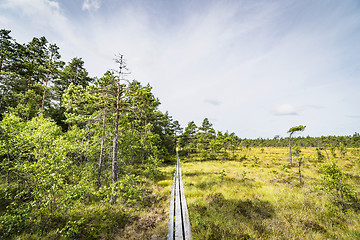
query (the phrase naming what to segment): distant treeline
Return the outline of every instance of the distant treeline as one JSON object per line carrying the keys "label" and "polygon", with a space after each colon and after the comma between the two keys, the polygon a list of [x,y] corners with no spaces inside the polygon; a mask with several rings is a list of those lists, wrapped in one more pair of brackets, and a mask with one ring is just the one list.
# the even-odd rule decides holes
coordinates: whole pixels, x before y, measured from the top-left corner
{"label": "distant treeline", "polygon": [[[212,127],[212,125],[206,117],[203,121],[201,126],[197,126],[193,121],[188,124],[182,134],[178,138],[178,145],[183,149],[181,153],[187,155],[191,153],[197,153],[201,159],[235,159],[237,156],[236,151],[244,148],[261,147],[289,147],[289,137],[282,138],[277,136],[272,139],[265,139],[261,138],[255,139],[241,139],[233,133],[217,131]],[[292,145],[295,147],[316,147],[320,149],[326,148],[333,149],[335,148],[340,149],[355,147],[360,147],[360,135],[356,133],[352,136],[343,136],[301,137],[292,138]]]}
{"label": "distant treeline", "polygon": [[[320,148],[327,147],[337,147],[343,144],[345,148],[346,147],[352,148],[352,147],[356,148],[360,147],[360,134],[356,132],[351,136],[332,136],[310,137],[311,136],[304,137],[300,137],[292,138],[295,144],[300,147],[316,147]],[[283,138],[279,137],[275,137],[272,139],[265,139],[261,138],[255,139],[239,139],[241,146],[246,147],[287,147],[289,144],[289,138],[287,137]]]}

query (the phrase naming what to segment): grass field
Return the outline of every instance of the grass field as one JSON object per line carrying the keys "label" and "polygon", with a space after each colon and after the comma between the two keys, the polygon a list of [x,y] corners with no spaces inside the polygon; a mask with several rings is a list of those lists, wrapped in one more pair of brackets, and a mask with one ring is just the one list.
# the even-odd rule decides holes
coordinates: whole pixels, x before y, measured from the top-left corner
{"label": "grass field", "polygon": [[[360,239],[360,203],[358,202],[360,189],[360,149],[348,149],[346,155],[342,158],[333,156],[329,153],[322,151],[323,157],[320,156],[315,148],[305,148],[301,149],[302,164],[301,169],[303,184],[299,182],[298,158],[294,157],[292,166],[288,164],[288,148],[254,148],[237,152],[238,160],[199,161],[188,158],[181,159],[183,179],[194,239]],[[351,186],[350,191],[356,195],[357,199],[349,201],[342,207],[339,200],[328,192],[321,190],[323,173],[319,171],[320,166],[331,161],[335,161],[341,170],[345,177],[342,184]],[[158,182],[159,186],[164,187],[165,193],[170,191],[171,179],[167,178]],[[163,167],[164,172],[171,173],[173,166]]]}

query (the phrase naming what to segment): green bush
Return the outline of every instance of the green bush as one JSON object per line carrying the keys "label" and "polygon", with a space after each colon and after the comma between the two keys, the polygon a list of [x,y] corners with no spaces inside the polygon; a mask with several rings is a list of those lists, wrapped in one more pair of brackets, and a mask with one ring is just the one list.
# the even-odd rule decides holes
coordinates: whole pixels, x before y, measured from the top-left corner
{"label": "green bush", "polygon": [[324,155],[319,148],[316,148],[317,160],[320,162],[325,159],[325,156]]}
{"label": "green bush", "polygon": [[335,162],[331,161],[332,162],[325,163],[320,166],[320,172],[322,172],[322,181],[321,190],[325,192],[331,196],[333,201],[341,204],[343,211],[347,205],[357,201],[357,194],[350,185],[345,182],[345,176]]}

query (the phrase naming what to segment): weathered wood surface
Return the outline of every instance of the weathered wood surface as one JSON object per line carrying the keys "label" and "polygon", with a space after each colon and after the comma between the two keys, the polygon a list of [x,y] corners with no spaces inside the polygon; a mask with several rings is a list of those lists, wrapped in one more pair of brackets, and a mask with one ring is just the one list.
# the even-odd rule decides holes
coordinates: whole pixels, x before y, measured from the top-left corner
{"label": "weathered wood surface", "polygon": [[[176,175],[174,173],[173,181],[170,204],[169,217],[168,230],[169,228],[167,239],[174,239],[174,231],[170,231],[170,229],[174,229],[174,221],[173,216],[174,218],[175,204],[174,198],[175,194],[175,177]],[[175,167],[176,169],[176,164]],[[172,216],[172,220],[171,218]]]}
{"label": "weathered wood surface", "polygon": [[169,218],[169,222],[168,226],[169,228],[167,238],[169,240],[179,240],[177,239],[187,240],[192,239],[191,232],[191,228],[185,196],[182,180],[181,170],[179,157],[177,152],[177,163],[175,166],[175,170],[171,196]]}

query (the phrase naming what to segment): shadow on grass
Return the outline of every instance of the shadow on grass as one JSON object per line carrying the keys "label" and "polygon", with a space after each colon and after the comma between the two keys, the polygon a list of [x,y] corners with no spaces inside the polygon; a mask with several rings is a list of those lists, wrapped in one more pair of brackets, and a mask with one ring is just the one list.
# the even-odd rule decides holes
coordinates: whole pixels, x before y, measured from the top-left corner
{"label": "shadow on grass", "polygon": [[275,214],[275,209],[269,202],[256,199],[254,200],[247,199],[245,200],[225,199],[221,193],[217,193],[208,195],[206,205],[194,204],[189,206],[190,215],[193,226],[193,231],[195,236],[203,236],[203,239],[252,239],[266,236],[272,233],[265,224],[263,220],[272,218]]}
{"label": "shadow on grass", "polygon": [[349,178],[354,180],[358,182],[360,182],[360,175],[356,175],[349,173],[345,173],[344,175]]}
{"label": "shadow on grass", "polygon": [[230,200],[225,199],[221,193],[216,193],[208,195],[207,200],[209,203],[209,207],[216,208],[221,211],[226,210],[227,214],[231,213],[235,218],[244,218],[258,220],[262,220],[267,218],[271,218],[274,215],[275,211],[272,205],[267,201],[257,200],[259,199],[252,200],[248,199],[244,200],[238,200],[228,199]]}
{"label": "shadow on grass", "polygon": [[190,172],[182,173],[183,177],[187,176],[188,177],[194,177],[203,175],[207,175],[207,176],[216,174],[217,172],[212,173],[201,171],[193,171],[195,172]]}
{"label": "shadow on grass", "polygon": [[195,186],[197,188],[203,190],[205,190],[215,186],[220,186],[223,184],[229,185],[230,184],[235,185],[233,184],[240,185],[244,185],[249,188],[253,188],[256,187],[255,181],[256,180],[247,178],[243,179],[239,179],[235,178],[225,177],[222,179],[217,175],[214,175],[216,176],[210,179],[207,179],[203,181],[199,181],[198,183],[186,183],[185,181],[185,185]]}

